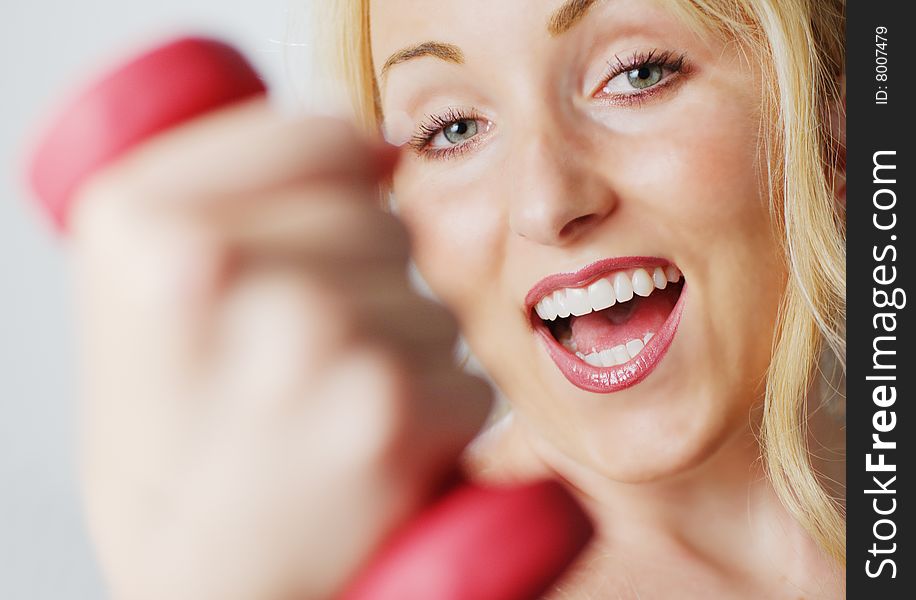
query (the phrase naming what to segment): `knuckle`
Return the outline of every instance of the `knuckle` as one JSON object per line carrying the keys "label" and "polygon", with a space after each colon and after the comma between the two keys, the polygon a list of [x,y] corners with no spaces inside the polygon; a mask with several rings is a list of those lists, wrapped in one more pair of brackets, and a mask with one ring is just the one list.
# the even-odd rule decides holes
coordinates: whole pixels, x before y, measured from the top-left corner
{"label": "knuckle", "polygon": [[192,227],[153,218],[134,206],[131,185],[114,180],[100,183],[72,215],[70,237],[82,290],[105,304],[127,303],[137,310],[147,310],[160,317],[163,310],[174,316],[196,314],[198,308],[209,304],[225,275],[230,271],[233,261],[233,250],[220,239],[202,227]]}
{"label": "knuckle", "polygon": [[94,236],[98,234],[100,227],[103,231],[132,223],[129,212],[134,203],[128,200],[138,196],[141,191],[123,171],[112,166],[104,169],[85,182],[80,188],[73,201],[70,217],[73,233],[78,237],[83,235]]}
{"label": "knuckle", "polygon": [[290,340],[288,351],[295,351],[298,347],[297,355],[305,354],[309,362],[316,361],[324,354],[330,354],[348,338],[352,336],[355,320],[347,304],[334,286],[296,267],[258,262],[240,265],[230,289],[226,293],[222,311],[227,324],[235,324],[243,334],[237,338],[244,342],[245,338],[262,339],[258,336],[270,336],[265,340],[275,345],[282,339]]}

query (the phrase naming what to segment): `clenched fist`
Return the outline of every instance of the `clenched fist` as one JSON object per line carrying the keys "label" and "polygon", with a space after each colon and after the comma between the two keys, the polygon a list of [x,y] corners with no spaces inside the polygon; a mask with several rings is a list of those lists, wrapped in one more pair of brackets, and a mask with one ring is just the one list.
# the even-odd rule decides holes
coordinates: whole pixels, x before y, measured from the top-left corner
{"label": "clenched fist", "polygon": [[423,506],[485,419],[491,399],[488,384],[457,369],[451,359],[457,324],[442,307],[410,291],[405,272],[410,242],[398,220],[379,209],[378,184],[397,160],[394,148],[368,142],[342,122],[324,118],[291,118],[274,114],[261,99],[233,106],[152,138],[92,178],[82,188],[73,215],[71,245],[75,262],[84,376],[83,477],[91,528],[115,599],[255,600],[331,597],[342,588],[385,536]]}

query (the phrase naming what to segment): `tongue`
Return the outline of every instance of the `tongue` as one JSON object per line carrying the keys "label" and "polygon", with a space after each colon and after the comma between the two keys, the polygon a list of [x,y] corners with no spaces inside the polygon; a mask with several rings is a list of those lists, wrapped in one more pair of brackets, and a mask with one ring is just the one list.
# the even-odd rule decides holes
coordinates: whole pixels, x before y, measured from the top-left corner
{"label": "tongue", "polygon": [[586,354],[612,348],[635,339],[642,340],[648,334],[657,332],[672,311],[678,296],[666,290],[656,292],[645,298],[636,296],[629,301],[601,311],[596,311],[580,317],[570,317],[571,335],[579,352]]}

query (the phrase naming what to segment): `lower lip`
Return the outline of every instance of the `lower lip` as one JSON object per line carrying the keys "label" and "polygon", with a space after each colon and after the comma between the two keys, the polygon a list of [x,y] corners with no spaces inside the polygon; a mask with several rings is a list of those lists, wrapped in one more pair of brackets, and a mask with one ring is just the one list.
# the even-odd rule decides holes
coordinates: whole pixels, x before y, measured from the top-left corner
{"label": "lower lip", "polygon": [[613,393],[633,386],[639,383],[651,373],[661,361],[670,347],[679,326],[687,292],[686,281],[677,302],[664,324],[637,356],[626,363],[612,367],[596,367],[588,364],[570,352],[556,340],[546,325],[534,314],[533,318],[535,330],[545,344],[548,354],[560,370],[573,385],[586,391],[597,393]]}

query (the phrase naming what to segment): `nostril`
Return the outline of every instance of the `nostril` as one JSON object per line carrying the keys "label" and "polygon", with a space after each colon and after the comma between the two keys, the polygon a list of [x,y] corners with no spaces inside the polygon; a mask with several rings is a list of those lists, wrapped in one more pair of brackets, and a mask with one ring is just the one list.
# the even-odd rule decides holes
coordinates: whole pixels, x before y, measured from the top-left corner
{"label": "nostril", "polygon": [[578,217],[570,221],[560,230],[559,235],[560,239],[565,240],[576,238],[582,231],[586,230],[598,220],[598,215],[593,213]]}

